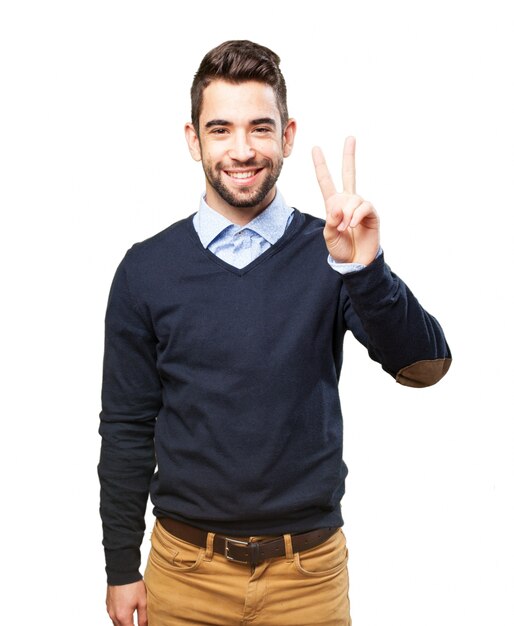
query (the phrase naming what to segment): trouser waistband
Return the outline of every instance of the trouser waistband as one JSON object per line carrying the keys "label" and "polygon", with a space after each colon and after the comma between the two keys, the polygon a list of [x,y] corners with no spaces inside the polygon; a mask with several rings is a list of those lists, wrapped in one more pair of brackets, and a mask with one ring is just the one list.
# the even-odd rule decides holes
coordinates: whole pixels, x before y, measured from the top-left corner
{"label": "trouser waistband", "polygon": [[[246,564],[254,566],[268,559],[286,556],[286,546],[283,535],[259,541],[250,541],[250,537],[230,537],[215,533],[213,544],[213,551],[222,555],[228,560],[237,563]],[[199,547],[205,547],[209,532],[170,518],[159,518],[159,522],[166,531],[179,538]],[[337,531],[338,527],[317,529],[299,534],[291,535],[291,541],[293,552],[299,552],[311,549],[325,542]]]}

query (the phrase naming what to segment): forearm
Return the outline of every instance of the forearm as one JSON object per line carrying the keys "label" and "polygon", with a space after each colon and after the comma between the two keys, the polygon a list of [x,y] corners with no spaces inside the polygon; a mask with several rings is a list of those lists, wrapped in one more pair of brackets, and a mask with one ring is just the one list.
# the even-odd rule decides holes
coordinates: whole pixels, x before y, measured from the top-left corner
{"label": "forearm", "polygon": [[[346,312],[347,321],[351,329],[361,327],[364,333],[360,338],[358,329],[355,334],[367,347],[371,357],[381,363],[383,368],[393,376],[400,383],[408,386],[421,387],[432,385],[442,378],[450,366],[451,356],[444,334],[437,320],[423,309],[408,287],[385,265],[383,253],[364,269],[345,275],[343,280],[346,291],[349,297],[349,305]],[[358,320],[351,318],[356,316]]]}
{"label": "forearm", "polygon": [[142,578],[139,570],[141,561],[140,548],[145,528],[144,520],[151,478],[155,467],[152,424],[140,429],[137,440],[120,433],[119,424],[102,422],[100,429],[102,436],[102,444],[98,472],[101,486],[100,497],[100,512],[102,520],[106,564],[107,580],[110,585],[118,585],[134,582]]}

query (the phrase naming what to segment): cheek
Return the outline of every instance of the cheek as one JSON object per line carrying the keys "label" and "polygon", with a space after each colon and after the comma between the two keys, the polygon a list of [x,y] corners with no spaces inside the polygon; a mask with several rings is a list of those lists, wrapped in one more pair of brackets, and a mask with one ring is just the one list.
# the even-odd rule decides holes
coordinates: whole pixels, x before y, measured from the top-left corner
{"label": "cheek", "polygon": [[267,142],[267,143],[256,147],[259,153],[264,157],[272,161],[276,162],[280,160],[283,156],[283,151],[281,142],[275,142],[271,143]]}
{"label": "cheek", "polygon": [[211,169],[215,168],[216,164],[222,160],[222,155],[217,154],[215,150],[214,152],[210,149],[203,148],[202,155],[202,162],[204,169]]}
{"label": "cheek", "polygon": [[221,158],[225,151],[225,147],[223,146],[223,142],[217,141],[210,141],[207,137],[202,137],[200,144],[200,149],[202,156],[202,161],[212,163],[217,161]]}

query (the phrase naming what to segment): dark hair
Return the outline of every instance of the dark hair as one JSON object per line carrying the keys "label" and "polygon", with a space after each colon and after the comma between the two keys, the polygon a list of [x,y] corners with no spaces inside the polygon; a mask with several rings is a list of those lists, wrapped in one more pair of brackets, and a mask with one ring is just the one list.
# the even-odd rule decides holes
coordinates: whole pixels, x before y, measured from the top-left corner
{"label": "dark hair", "polygon": [[247,81],[256,81],[264,83],[272,87],[275,93],[283,129],[288,119],[286,86],[284,78],[279,68],[280,60],[279,56],[268,48],[247,40],[231,40],[223,43],[213,49],[205,55],[195,75],[191,89],[191,110],[192,122],[197,134],[199,134],[199,118],[202,105],[204,89],[215,79],[219,79],[238,84]]}

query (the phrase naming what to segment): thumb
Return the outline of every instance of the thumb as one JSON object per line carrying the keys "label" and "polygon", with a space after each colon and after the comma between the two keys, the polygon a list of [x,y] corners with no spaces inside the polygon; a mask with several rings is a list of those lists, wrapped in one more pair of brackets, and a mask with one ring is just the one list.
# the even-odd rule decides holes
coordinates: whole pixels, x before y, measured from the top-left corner
{"label": "thumb", "polygon": [[337,229],[344,217],[343,210],[339,207],[330,207],[327,203],[326,212],[326,223],[324,231],[325,237],[336,238],[341,234]]}

